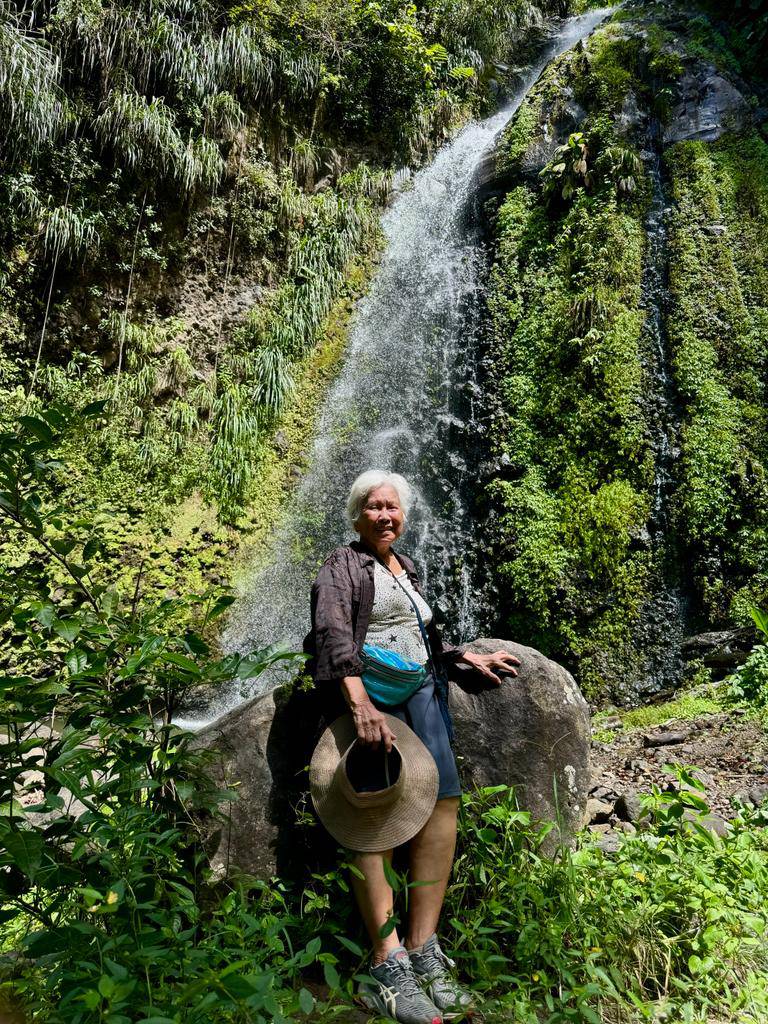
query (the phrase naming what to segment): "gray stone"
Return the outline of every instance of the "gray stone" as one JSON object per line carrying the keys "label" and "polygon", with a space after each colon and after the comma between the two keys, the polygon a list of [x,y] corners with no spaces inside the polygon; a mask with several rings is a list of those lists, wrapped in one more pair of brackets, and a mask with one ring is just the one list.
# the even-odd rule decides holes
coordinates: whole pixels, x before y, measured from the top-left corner
{"label": "gray stone", "polygon": [[721,816],[713,812],[702,814],[690,809],[686,809],[683,813],[684,820],[695,823],[713,832],[721,838],[727,836],[731,830],[732,826]]}
{"label": "gray stone", "polygon": [[[522,806],[530,811],[535,821],[555,821],[558,825],[549,835],[550,849],[559,841],[567,842],[585,823],[587,794],[590,786],[590,718],[588,705],[568,671],[533,648],[495,639],[482,639],[466,646],[468,650],[483,653],[505,650],[517,656],[522,662],[518,677],[504,680],[500,687],[490,686],[472,673],[451,690],[451,707],[456,729],[457,750],[463,759],[463,778],[466,786],[507,784],[516,786]],[[455,677],[461,680],[461,669]]]}
{"label": "gray stone", "polygon": [[607,835],[612,831],[610,823],[606,822],[589,824],[588,831],[594,835]]}
{"label": "gray stone", "polygon": [[638,794],[631,789],[620,795],[615,805],[615,812],[623,821],[631,823],[637,823],[641,818],[643,813],[641,800]]}
{"label": "gray stone", "polygon": [[661,732],[643,735],[643,746],[646,748],[654,748],[679,744],[683,743],[688,739],[689,733],[680,731],[674,732]]}
{"label": "gray stone", "polygon": [[612,802],[616,799],[617,795],[615,791],[609,787],[598,784],[590,790],[589,796],[597,800]]}
{"label": "gray stone", "polygon": [[714,141],[728,130],[739,130],[748,123],[750,116],[749,105],[738,89],[721,76],[706,68],[697,67],[684,73],[678,84],[678,101],[672,109],[670,119],[664,131],[664,143],[670,144],[686,140]]}
{"label": "gray stone", "polygon": [[590,823],[603,823],[608,821],[613,812],[613,804],[608,801],[592,798],[587,801],[587,818]]}
{"label": "gray stone", "polygon": [[688,661],[699,660],[717,676],[730,673],[745,661],[754,644],[756,632],[751,628],[740,628],[732,630],[709,632],[686,637],[682,646],[683,657]]}
{"label": "gray stone", "polygon": [[316,692],[289,691],[285,688],[254,698],[237,707],[197,734],[193,745],[211,751],[210,774],[219,786],[236,787],[236,798],[224,807],[224,823],[209,822],[207,846],[214,873],[224,877],[234,868],[265,880],[276,874],[293,876],[315,855],[322,857],[336,846],[321,827],[297,827],[297,810],[306,800],[308,781],[305,770],[321,728],[319,703]]}
{"label": "gray stone", "polygon": [[621,836],[612,832],[605,835],[597,844],[599,848],[604,854],[609,855],[617,853],[622,843]]}
{"label": "gray stone", "polygon": [[[456,745],[465,786],[515,785],[521,807],[530,811],[535,821],[555,821],[557,826],[549,836],[549,849],[568,840],[584,825],[590,776],[589,753],[590,719],[587,705],[568,671],[533,649],[497,640],[480,640],[469,646],[474,651],[489,652],[504,648],[522,660],[519,677],[506,677],[500,686],[489,685],[474,671],[455,668],[450,697],[456,732]],[[210,773],[218,785],[236,785],[238,797],[227,806],[225,823],[209,822],[207,847],[215,873],[222,877],[235,868],[261,878],[296,874],[325,855],[329,860],[335,855],[335,844],[320,826],[301,828],[296,825],[296,806],[306,801],[307,777],[305,773],[318,732],[320,710],[316,693],[278,691],[245,702],[196,735],[195,746],[211,751]]]}
{"label": "gray stone", "polygon": [[761,784],[738,792],[734,794],[733,800],[738,803],[754,807],[760,807],[768,798],[768,785]]}
{"label": "gray stone", "polygon": [[623,729],[623,723],[619,715],[611,716],[604,719],[599,723],[599,727],[605,729],[612,731],[619,731]]}

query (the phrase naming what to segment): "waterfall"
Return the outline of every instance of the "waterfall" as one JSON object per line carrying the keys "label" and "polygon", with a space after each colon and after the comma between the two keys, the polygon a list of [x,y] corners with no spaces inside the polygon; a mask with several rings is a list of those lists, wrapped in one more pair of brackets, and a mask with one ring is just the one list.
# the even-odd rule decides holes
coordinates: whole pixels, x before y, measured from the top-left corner
{"label": "waterfall", "polygon": [[[375,468],[402,473],[414,488],[415,502],[401,546],[419,565],[430,600],[452,641],[472,638],[484,616],[473,599],[471,570],[478,525],[468,507],[474,488],[473,440],[482,429],[477,360],[480,309],[485,267],[479,217],[473,209],[473,182],[480,162],[549,62],[589,35],[611,10],[605,7],[565,21],[527,72],[519,89],[495,116],[469,124],[400,190],[381,219],[387,247],[367,294],[356,306],[344,365],[321,411],[308,470],[293,495],[283,523],[273,541],[268,566],[254,569],[242,582],[223,637],[225,650],[245,652],[284,640],[298,649],[309,626],[309,588],[328,551],[352,537],[343,518],[350,483],[363,469]],[[231,687],[205,714],[208,721],[280,679],[272,674],[246,693]],[[186,725],[202,726],[202,719]]]}
{"label": "waterfall", "polygon": [[666,330],[668,298],[667,206],[660,166],[660,136],[657,129],[648,140],[650,148],[645,153],[651,185],[651,198],[646,219],[647,246],[642,286],[642,305],[646,314],[643,339],[644,363],[649,383],[647,401],[655,458],[653,497],[648,523],[648,545],[651,557],[652,595],[642,612],[635,630],[634,643],[641,656],[639,677],[631,682],[628,693],[634,701],[674,690],[682,674],[682,645],[689,615],[688,602],[681,584],[679,558],[668,506],[674,485],[674,462],[679,457],[680,401],[670,371],[671,359]]}

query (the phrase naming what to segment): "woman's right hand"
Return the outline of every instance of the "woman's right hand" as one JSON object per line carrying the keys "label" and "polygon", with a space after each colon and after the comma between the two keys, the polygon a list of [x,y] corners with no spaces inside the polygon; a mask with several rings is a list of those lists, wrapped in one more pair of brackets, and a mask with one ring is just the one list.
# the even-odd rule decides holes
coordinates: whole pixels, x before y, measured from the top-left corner
{"label": "woman's right hand", "polygon": [[370,700],[360,677],[347,677],[343,680],[342,687],[343,693],[351,711],[359,742],[376,749],[382,742],[387,752],[391,751],[396,737],[390,730],[385,716]]}

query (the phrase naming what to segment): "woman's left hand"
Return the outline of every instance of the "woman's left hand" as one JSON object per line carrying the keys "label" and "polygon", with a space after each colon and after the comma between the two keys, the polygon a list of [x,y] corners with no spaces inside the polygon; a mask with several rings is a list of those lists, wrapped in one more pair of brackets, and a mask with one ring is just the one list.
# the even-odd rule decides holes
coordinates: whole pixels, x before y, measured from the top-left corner
{"label": "woman's left hand", "polygon": [[491,654],[479,654],[471,652],[465,652],[458,660],[470,665],[486,677],[498,685],[502,682],[501,678],[495,674],[494,669],[514,677],[518,675],[515,666],[521,665],[520,660],[510,653],[501,650]]}

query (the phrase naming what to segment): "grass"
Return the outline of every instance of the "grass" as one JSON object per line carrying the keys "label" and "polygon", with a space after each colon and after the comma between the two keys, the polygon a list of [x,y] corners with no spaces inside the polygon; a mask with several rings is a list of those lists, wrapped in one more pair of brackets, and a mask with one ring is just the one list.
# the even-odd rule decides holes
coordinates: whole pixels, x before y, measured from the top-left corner
{"label": "grass", "polygon": [[659,726],[672,719],[690,721],[726,710],[722,686],[717,684],[709,684],[704,691],[699,686],[696,690],[681,692],[669,701],[626,710],[604,710],[597,712],[593,718],[593,739],[602,743],[611,743],[617,738],[617,731],[602,728],[601,723],[617,714],[621,719],[624,730],[632,730]]}

